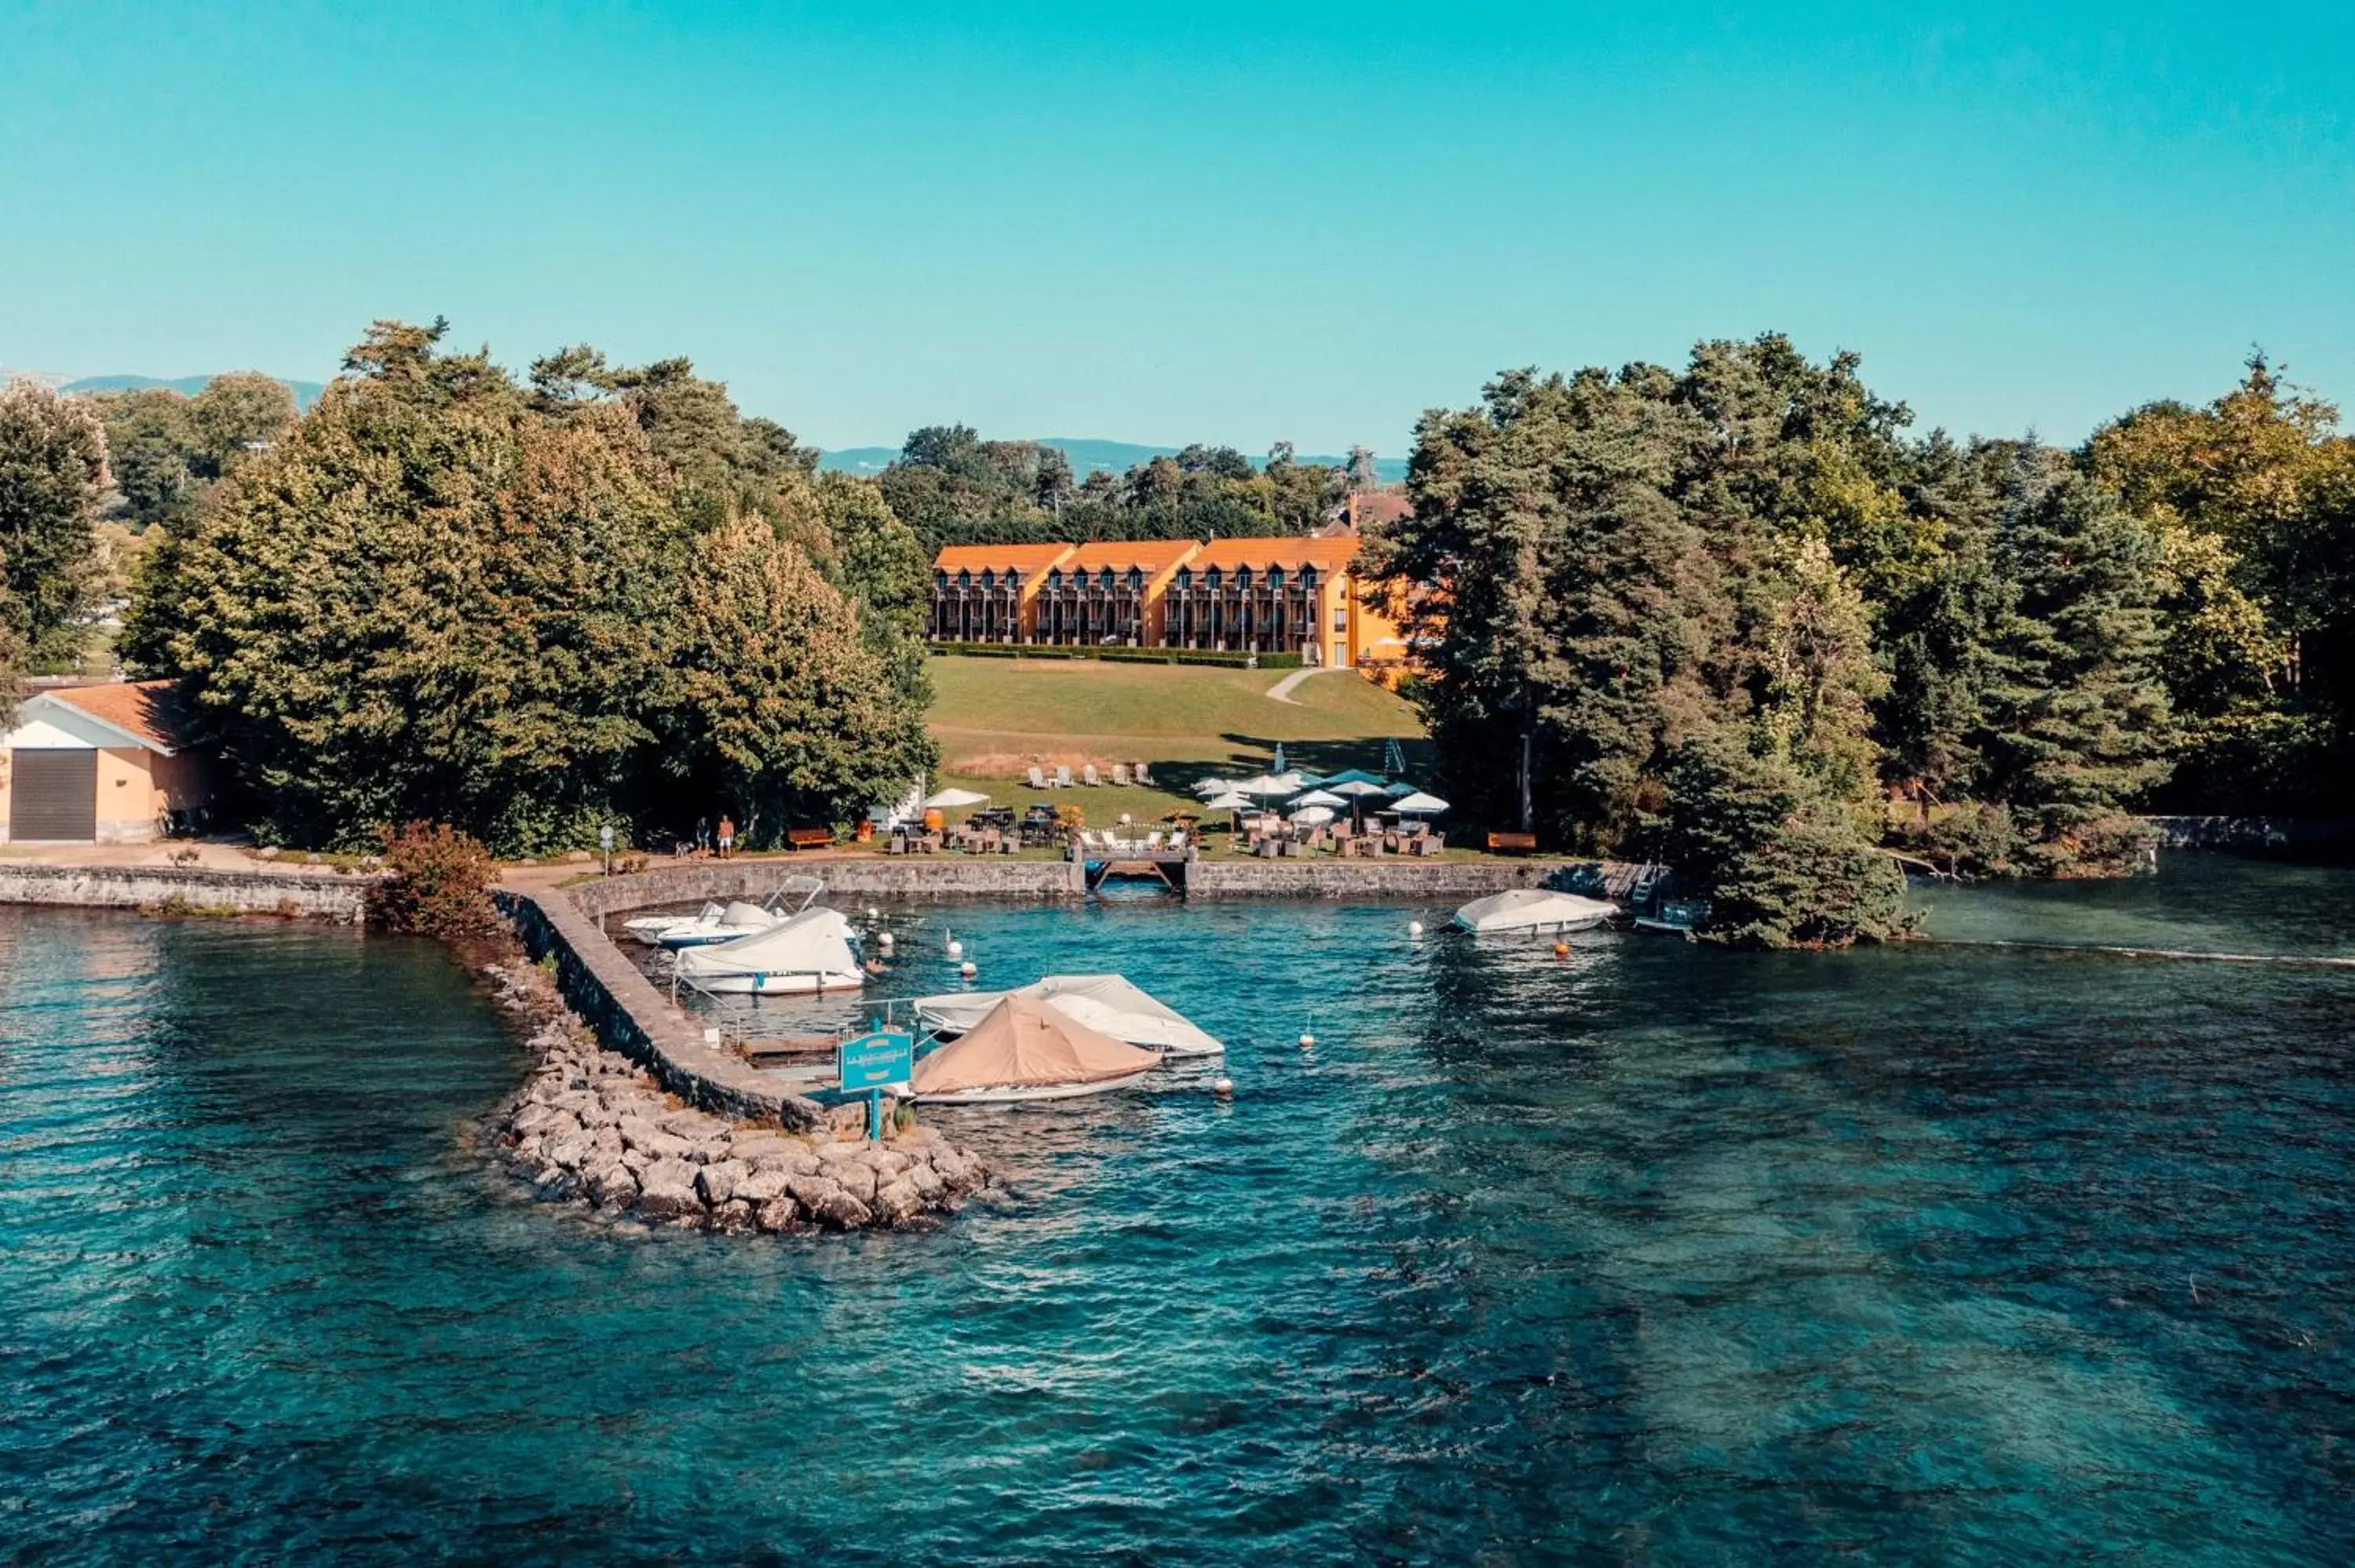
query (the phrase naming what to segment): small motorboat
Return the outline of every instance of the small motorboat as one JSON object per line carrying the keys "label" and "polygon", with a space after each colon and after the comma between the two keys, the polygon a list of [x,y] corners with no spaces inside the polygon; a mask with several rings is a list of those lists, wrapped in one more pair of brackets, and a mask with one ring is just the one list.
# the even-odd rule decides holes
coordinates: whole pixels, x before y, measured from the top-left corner
{"label": "small motorboat", "polygon": [[696,915],[652,914],[635,916],[623,923],[623,929],[635,939],[648,946],[659,945],[661,938],[667,933],[698,926],[717,926],[724,914],[724,905],[708,902]]}
{"label": "small motorboat", "polygon": [[1633,924],[1640,931],[1684,936],[1689,940],[1693,939],[1697,929],[1707,922],[1710,906],[1703,899],[1663,902],[1655,914],[1636,917]]}
{"label": "small motorboat", "polygon": [[1223,1044],[1119,974],[1052,975],[1012,991],[954,992],[916,999],[911,1005],[922,1024],[945,1037],[969,1032],[1008,994],[1050,1001],[1067,1015],[1123,1043],[1156,1052],[1166,1058],[1205,1057],[1224,1054]]}
{"label": "small motorboat", "polygon": [[807,994],[859,990],[867,977],[848,921],[838,910],[812,906],[790,915],[754,933],[715,944],[692,946],[679,951],[674,972],[677,980],[707,992],[750,994]]}
{"label": "small motorboat", "polygon": [[1063,1099],[1107,1092],[1137,1084],[1159,1065],[1158,1055],[1115,1039],[1076,1020],[1051,1002],[1018,994],[1004,995],[971,1030],[916,1062],[909,1088],[916,1102],[936,1104],[991,1104]]}
{"label": "small motorboat", "polygon": [[1547,932],[1572,932],[1594,928],[1622,912],[1616,904],[1572,894],[1532,888],[1508,890],[1468,902],[1455,913],[1453,924],[1477,936]]}

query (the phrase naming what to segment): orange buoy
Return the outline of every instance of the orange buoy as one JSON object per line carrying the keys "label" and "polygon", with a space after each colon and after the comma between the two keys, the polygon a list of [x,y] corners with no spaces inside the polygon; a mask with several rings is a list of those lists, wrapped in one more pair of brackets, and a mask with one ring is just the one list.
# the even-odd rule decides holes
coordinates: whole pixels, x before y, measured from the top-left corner
{"label": "orange buoy", "polygon": [[1571,952],[1571,945],[1565,940],[1559,940],[1555,945],[1553,950],[1554,957],[1558,959],[1564,959],[1568,958]]}

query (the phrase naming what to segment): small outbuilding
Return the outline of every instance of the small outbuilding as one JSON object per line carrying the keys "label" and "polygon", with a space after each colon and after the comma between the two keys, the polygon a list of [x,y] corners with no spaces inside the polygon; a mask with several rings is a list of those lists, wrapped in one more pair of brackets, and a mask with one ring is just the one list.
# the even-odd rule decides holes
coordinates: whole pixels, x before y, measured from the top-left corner
{"label": "small outbuilding", "polygon": [[0,818],[7,842],[137,843],[155,840],[174,822],[194,822],[213,795],[209,769],[182,744],[174,682],[161,680],[52,688],[25,697],[0,754]]}

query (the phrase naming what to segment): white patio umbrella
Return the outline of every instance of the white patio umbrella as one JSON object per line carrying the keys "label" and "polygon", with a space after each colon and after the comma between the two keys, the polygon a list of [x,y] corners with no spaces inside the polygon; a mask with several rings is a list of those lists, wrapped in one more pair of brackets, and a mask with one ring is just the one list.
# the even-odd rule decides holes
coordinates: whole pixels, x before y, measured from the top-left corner
{"label": "white patio umbrella", "polygon": [[1289,813],[1289,820],[1296,823],[1313,826],[1322,825],[1334,820],[1336,813],[1332,808],[1323,805],[1312,805],[1295,810]]}
{"label": "white patio umbrella", "polygon": [[1351,779],[1327,786],[1327,790],[1336,796],[1348,798],[1352,810],[1353,821],[1359,820],[1366,798],[1386,798],[1386,789],[1382,784],[1361,779]]}
{"label": "white patio umbrella", "polygon": [[1327,808],[1338,808],[1347,804],[1346,799],[1340,795],[1320,789],[1314,789],[1298,797],[1293,803],[1294,807]]}
{"label": "white patio umbrella", "polygon": [[1296,791],[1296,786],[1282,778],[1263,775],[1233,783],[1231,787],[1235,792],[1256,798],[1263,797],[1272,798],[1289,796]]}
{"label": "white patio umbrella", "polygon": [[1395,801],[1391,809],[1402,815],[1436,815],[1450,810],[1449,803],[1434,796],[1417,791]]}
{"label": "white patio umbrella", "polygon": [[940,791],[925,799],[922,804],[927,809],[953,809],[986,803],[989,798],[986,794],[952,787]]}
{"label": "white patio umbrella", "polygon": [[1216,794],[1231,791],[1232,781],[1216,777],[1207,777],[1197,781],[1191,789],[1199,796],[1207,797]]}
{"label": "white patio umbrella", "polygon": [[1234,790],[1225,790],[1204,801],[1204,810],[1238,810],[1250,809],[1252,803],[1249,798]]}

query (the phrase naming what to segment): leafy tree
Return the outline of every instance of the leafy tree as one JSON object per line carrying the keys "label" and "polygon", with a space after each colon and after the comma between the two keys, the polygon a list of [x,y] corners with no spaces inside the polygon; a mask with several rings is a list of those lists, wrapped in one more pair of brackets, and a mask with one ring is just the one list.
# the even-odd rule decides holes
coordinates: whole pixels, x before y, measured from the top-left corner
{"label": "leafy tree", "polygon": [[188,468],[197,480],[211,482],[232,471],[251,454],[275,441],[297,415],[292,389],[283,383],[255,371],[213,376],[187,404],[188,424],[193,440]]}
{"label": "leafy tree", "polygon": [[1680,886],[1707,897],[1710,911],[1701,934],[1714,941],[1739,947],[1839,946],[1888,939],[1904,930],[1904,879],[1895,861],[1872,846],[1839,803],[1826,799],[1787,759],[1747,746],[1739,730],[1711,726],[1681,740],[1667,769],[1664,810],[1651,823],[1651,845],[1675,870]]}
{"label": "leafy tree", "polygon": [[684,756],[695,758],[697,775],[741,811],[746,839],[789,825],[832,822],[875,800],[897,798],[916,777],[909,762],[923,751],[921,714],[897,706],[873,657],[861,646],[857,615],[799,551],[780,544],[764,521],[741,516],[724,523],[703,540],[698,569],[688,577],[679,609],[681,692],[673,717]]}
{"label": "leafy tree", "polygon": [[188,397],[164,387],[96,393],[91,399],[105,429],[111,473],[119,496],[119,514],[139,527],[183,520],[192,512],[206,484],[191,464],[198,444]]}
{"label": "leafy tree", "polygon": [[0,390],[0,642],[37,669],[69,667],[79,661],[89,636],[88,620],[101,571],[96,532],[100,499],[110,484],[103,426],[88,402],[60,397],[45,387],[20,381]]}
{"label": "leafy tree", "polygon": [[[933,696],[925,664],[931,588],[930,563],[910,529],[892,514],[875,483],[837,473],[819,475],[815,492],[830,538],[829,575],[836,587],[858,608],[862,645],[874,657],[905,712],[924,714]],[[906,776],[928,775],[937,761],[929,735],[919,728],[911,738],[914,747],[899,763]]]}

